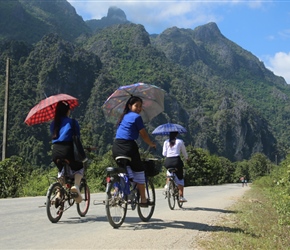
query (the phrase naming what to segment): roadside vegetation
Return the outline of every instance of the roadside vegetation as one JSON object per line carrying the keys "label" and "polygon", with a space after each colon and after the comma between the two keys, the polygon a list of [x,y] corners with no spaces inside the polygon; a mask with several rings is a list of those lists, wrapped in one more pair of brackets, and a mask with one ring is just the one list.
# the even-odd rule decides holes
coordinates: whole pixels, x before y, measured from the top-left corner
{"label": "roadside vegetation", "polygon": [[[217,250],[232,249],[290,249],[290,238],[289,234],[290,226],[290,155],[278,165],[274,164],[264,155],[260,153],[253,155],[251,159],[240,162],[231,162],[226,158],[213,155],[203,149],[188,146],[189,161],[185,165],[185,179],[188,186],[201,185],[214,185],[239,182],[242,175],[247,177],[250,187],[241,200],[228,210],[235,211],[222,217],[217,223],[214,231],[200,232],[206,234],[198,243],[201,249],[213,249]],[[41,169],[26,162],[20,157],[14,156],[0,162],[0,198],[32,196],[45,196],[50,183],[54,182],[57,175],[57,168],[52,164],[45,169]],[[92,193],[105,191],[105,185],[106,167],[115,166],[110,150],[102,157],[93,152],[89,153],[89,161],[86,172],[87,181]],[[154,183],[156,188],[165,186],[165,169],[160,158],[160,174],[154,177]],[[143,157],[156,157],[141,152]]]}
{"label": "roadside vegetation", "polygon": [[[268,174],[274,166],[265,155],[258,153],[254,155],[250,160],[246,161],[233,163],[225,158],[212,155],[204,149],[188,146],[187,150],[189,157],[189,161],[185,163],[185,182],[187,186],[208,185],[214,185],[228,183],[238,183],[241,176],[245,176],[249,180],[255,179],[259,176],[263,176]],[[19,156],[14,156],[0,162],[0,198],[32,196],[45,196],[50,183],[54,182],[57,175],[57,169],[53,162],[44,169],[32,165],[26,162]],[[110,149],[106,154],[100,156],[93,152],[88,153],[89,161],[86,170],[86,178],[91,192],[101,192],[105,191],[105,186],[106,168],[115,165]],[[163,159],[159,158],[160,174],[154,177],[154,183],[156,188],[164,186],[166,178],[166,170],[163,166]],[[141,158],[157,157],[155,155],[148,155],[148,152],[141,151]]]}
{"label": "roadside vegetation", "polygon": [[198,249],[209,250],[213,249],[217,250],[234,249],[260,249],[264,250],[273,249],[282,250],[290,249],[290,236],[289,232],[290,228],[290,158],[288,158],[278,166],[273,169],[269,175],[257,178],[251,185],[251,187],[240,200],[228,209],[235,212],[225,215],[215,225],[216,231],[208,232],[205,235],[198,243],[199,247]]}

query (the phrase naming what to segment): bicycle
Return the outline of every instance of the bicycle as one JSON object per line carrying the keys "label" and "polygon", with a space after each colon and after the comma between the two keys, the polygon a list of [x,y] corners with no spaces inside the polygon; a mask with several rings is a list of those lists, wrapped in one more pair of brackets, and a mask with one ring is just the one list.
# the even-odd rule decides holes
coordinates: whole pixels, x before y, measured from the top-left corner
{"label": "bicycle", "polygon": [[[48,218],[52,223],[56,223],[62,218],[63,212],[70,208],[75,203],[75,199],[78,195],[77,193],[71,192],[71,188],[74,184],[74,179],[68,176],[69,170],[69,166],[67,162],[62,158],[62,163],[64,167],[64,179],[55,177],[54,178],[56,181],[49,186],[46,197],[46,210]],[[83,176],[79,188],[83,199],[81,203],[76,204],[78,213],[82,218],[86,215],[89,209],[90,203],[90,191],[88,186],[86,180],[85,176]],[[60,200],[57,195],[60,191]],[[63,185],[61,184],[63,181]]]}
{"label": "bicycle", "polygon": [[167,189],[165,192],[165,200],[167,197],[168,201],[168,204],[170,209],[173,210],[175,206],[176,200],[179,207],[180,208],[182,208],[183,204],[183,202],[179,201],[179,190],[177,185],[174,180],[176,175],[175,172],[178,170],[174,168],[168,168],[167,170],[173,175],[166,177],[170,179],[169,180],[167,184]]}
{"label": "bicycle", "polygon": [[152,173],[152,169],[150,169],[150,165],[155,165],[154,159],[142,161],[147,166],[145,172],[145,187],[147,199],[151,201],[154,205],[148,205],[148,207],[141,207],[139,204],[140,195],[136,183],[130,181],[127,174],[126,167],[131,160],[131,157],[121,156],[115,158],[117,163],[118,167],[109,167],[106,169],[107,173],[106,182],[107,180],[106,189],[106,197],[105,204],[107,217],[110,224],[113,228],[119,228],[123,223],[126,217],[128,206],[129,204],[134,211],[137,207],[138,217],[144,222],[148,222],[151,218],[154,212],[156,199],[155,193],[155,189],[151,177],[157,174],[156,172]]}

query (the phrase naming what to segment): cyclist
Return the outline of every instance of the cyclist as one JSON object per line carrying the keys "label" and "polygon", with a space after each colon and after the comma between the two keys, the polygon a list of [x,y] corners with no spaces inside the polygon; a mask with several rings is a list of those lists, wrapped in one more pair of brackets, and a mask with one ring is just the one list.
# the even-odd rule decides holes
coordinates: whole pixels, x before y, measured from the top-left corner
{"label": "cyclist", "polygon": [[156,147],[156,143],[152,142],[148,134],[145,129],[142,118],[140,114],[142,110],[142,106],[143,102],[141,98],[136,96],[131,96],[128,100],[126,104],[122,114],[119,119],[117,123],[117,129],[115,139],[113,144],[112,151],[114,159],[118,156],[126,156],[131,158],[130,166],[127,166],[127,171],[130,179],[137,183],[137,187],[140,193],[141,199],[139,206],[143,207],[147,207],[149,205],[154,205],[151,201],[147,200],[145,192],[145,178],[144,167],[141,161],[141,159],[138,146],[135,140],[137,140],[140,134],[145,143],[147,143],[151,147]]}
{"label": "cyclist", "polygon": [[[187,202],[187,201],[184,197],[184,183],[183,168],[184,164],[180,156],[181,151],[186,160],[188,160],[188,156],[183,140],[177,138],[178,132],[170,132],[169,137],[170,138],[164,141],[162,154],[166,157],[165,162],[165,168],[174,168],[178,170],[175,173],[175,180],[174,180],[178,186],[179,192],[179,201],[182,202]],[[167,176],[172,176],[172,175],[167,169]],[[167,188],[168,178],[166,183],[165,188]]]}
{"label": "cyclist", "polygon": [[[78,193],[78,195],[75,199],[76,203],[80,203],[82,201],[82,197],[79,188],[81,180],[83,176],[84,168],[83,163],[74,161],[74,155],[72,137],[72,119],[68,117],[70,113],[70,107],[68,103],[64,101],[61,101],[57,103],[54,119],[50,126],[50,130],[52,135],[52,157],[54,162],[58,168],[58,176],[62,185],[65,184],[63,178],[64,172],[63,165],[60,161],[60,159],[64,159],[69,162],[70,170],[70,175],[74,177],[74,185],[71,189],[72,192]],[[80,134],[80,129],[79,125],[77,121],[75,121],[75,128],[77,133]],[[60,199],[60,193],[59,191],[56,198]]]}

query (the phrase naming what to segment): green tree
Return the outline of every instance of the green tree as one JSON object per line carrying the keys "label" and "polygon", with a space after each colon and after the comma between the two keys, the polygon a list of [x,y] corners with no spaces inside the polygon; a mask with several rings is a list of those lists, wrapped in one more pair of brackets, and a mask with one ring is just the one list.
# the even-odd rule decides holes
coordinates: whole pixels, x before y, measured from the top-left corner
{"label": "green tree", "polygon": [[273,167],[273,165],[271,162],[264,154],[260,153],[255,153],[248,162],[249,164],[249,178],[251,178],[251,180],[254,180],[258,178],[259,177],[267,175],[270,173]]}
{"label": "green tree", "polygon": [[233,165],[237,166],[235,168],[234,177],[233,175],[234,181],[234,182],[238,182],[240,181],[240,177],[242,176],[246,176],[246,177],[249,181],[251,178],[251,176],[249,174],[249,164],[247,160],[243,160],[245,161],[237,162]]}
{"label": "green tree", "polygon": [[29,177],[32,170],[31,166],[26,163],[21,157],[15,156],[11,156],[13,157],[8,158],[3,161],[0,162],[0,198],[15,197],[19,197],[21,193],[22,189],[22,187],[27,181]]}

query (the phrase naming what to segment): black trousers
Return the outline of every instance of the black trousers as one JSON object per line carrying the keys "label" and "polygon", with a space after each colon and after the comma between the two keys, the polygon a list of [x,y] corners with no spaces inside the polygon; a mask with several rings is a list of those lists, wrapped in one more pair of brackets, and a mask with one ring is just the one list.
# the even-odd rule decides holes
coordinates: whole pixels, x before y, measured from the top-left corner
{"label": "black trousers", "polygon": [[59,159],[66,159],[70,162],[69,164],[71,168],[71,169],[76,171],[81,169],[82,167],[83,169],[83,163],[79,162],[76,162],[74,158],[73,143],[71,142],[62,142],[58,143],[54,143],[53,145],[52,152],[52,158],[54,162],[58,168],[59,172],[61,171],[63,166],[58,162],[56,161]]}
{"label": "black trousers", "polygon": [[176,168],[177,170],[176,174],[177,178],[181,180],[182,178],[183,180],[183,168],[184,164],[180,157],[181,156],[176,156],[178,157],[166,157],[165,161],[165,165],[164,163],[166,169],[171,168]]}
{"label": "black trousers", "polygon": [[132,170],[136,172],[139,172],[144,171],[144,167],[140,157],[139,149],[137,143],[133,140],[115,139],[114,143],[113,144],[112,151],[114,159],[118,156],[124,156],[131,157],[132,160],[131,161],[130,165]]}

